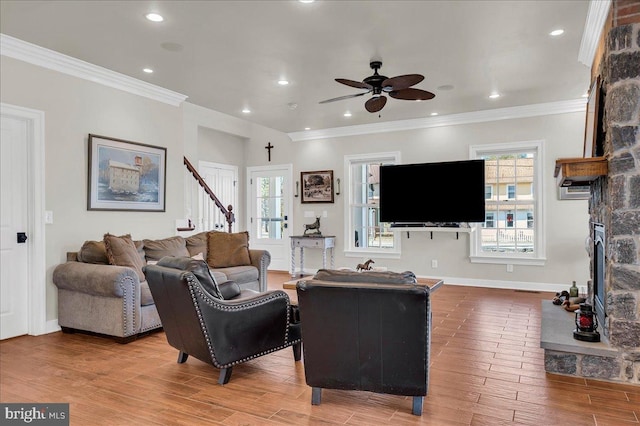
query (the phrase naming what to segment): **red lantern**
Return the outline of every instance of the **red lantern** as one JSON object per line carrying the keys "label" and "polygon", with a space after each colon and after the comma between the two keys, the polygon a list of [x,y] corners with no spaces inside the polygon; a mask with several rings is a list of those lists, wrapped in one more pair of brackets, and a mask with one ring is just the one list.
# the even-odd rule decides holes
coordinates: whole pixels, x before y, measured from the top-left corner
{"label": "red lantern", "polygon": [[597,330],[598,323],[597,320],[597,315],[594,314],[592,306],[585,303],[579,304],[580,309],[575,311],[575,319],[576,329],[573,333],[573,337],[578,340],[593,342],[600,342],[600,335]]}

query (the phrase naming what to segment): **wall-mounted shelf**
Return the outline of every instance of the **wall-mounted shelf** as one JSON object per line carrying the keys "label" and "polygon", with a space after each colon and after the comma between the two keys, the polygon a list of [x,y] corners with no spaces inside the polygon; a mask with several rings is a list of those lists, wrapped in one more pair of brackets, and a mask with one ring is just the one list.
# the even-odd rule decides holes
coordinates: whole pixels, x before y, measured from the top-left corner
{"label": "wall-mounted shelf", "polygon": [[410,232],[430,232],[430,238],[433,239],[433,233],[436,232],[450,232],[448,233],[456,232],[456,239],[459,239],[459,233],[465,233],[470,234],[473,230],[473,228],[467,227],[397,227],[391,229],[395,232],[407,232],[407,238],[409,238]]}
{"label": "wall-mounted shelf", "polygon": [[608,172],[608,165],[606,157],[593,157],[591,158],[561,158],[556,160],[554,175],[556,182],[559,187],[567,187],[576,185],[581,186],[592,182],[601,176],[606,176]]}

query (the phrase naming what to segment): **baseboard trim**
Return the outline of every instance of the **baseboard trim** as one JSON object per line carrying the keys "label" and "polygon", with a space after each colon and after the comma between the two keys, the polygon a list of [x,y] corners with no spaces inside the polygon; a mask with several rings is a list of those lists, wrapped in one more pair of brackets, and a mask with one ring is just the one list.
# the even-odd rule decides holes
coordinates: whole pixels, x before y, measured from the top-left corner
{"label": "baseboard trim", "polygon": [[481,287],[488,288],[506,289],[532,291],[552,292],[555,293],[560,291],[569,289],[569,285],[565,283],[563,284],[554,283],[534,282],[512,281],[465,278],[455,277],[429,276],[418,276],[418,278],[435,278],[442,279],[445,285]]}

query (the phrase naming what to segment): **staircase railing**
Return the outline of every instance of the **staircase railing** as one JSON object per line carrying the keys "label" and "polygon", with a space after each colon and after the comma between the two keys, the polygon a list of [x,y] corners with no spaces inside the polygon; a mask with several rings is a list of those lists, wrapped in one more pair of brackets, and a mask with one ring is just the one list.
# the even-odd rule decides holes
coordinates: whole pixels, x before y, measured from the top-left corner
{"label": "staircase railing", "polygon": [[194,177],[198,184],[207,195],[209,199],[213,202],[224,216],[226,221],[228,225],[228,232],[232,232],[232,225],[235,221],[235,217],[232,211],[233,209],[232,205],[224,206],[204,180],[193,166],[186,157],[182,157],[184,158],[184,164],[188,170]]}

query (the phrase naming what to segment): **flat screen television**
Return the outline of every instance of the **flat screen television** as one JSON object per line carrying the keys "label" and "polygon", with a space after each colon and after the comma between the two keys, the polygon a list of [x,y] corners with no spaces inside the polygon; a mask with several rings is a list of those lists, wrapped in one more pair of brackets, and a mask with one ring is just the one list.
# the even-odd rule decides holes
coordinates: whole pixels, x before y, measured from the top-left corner
{"label": "flat screen television", "polygon": [[468,160],[463,161],[380,166],[380,222],[396,223],[396,226],[411,226],[434,223],[438,225],[446,224],[453,225],[462,222],[485,222],[485,171],[484,160]]}

